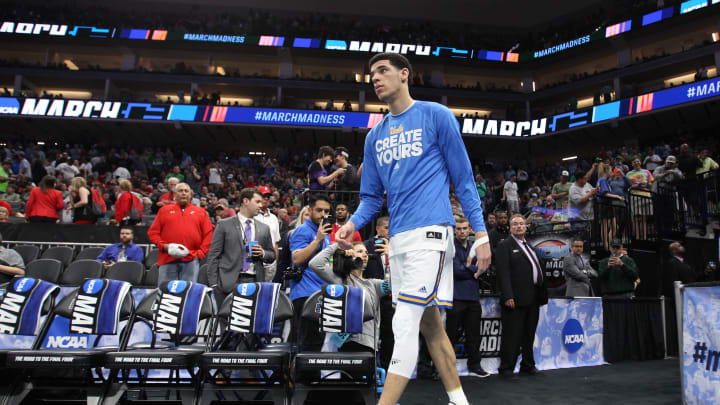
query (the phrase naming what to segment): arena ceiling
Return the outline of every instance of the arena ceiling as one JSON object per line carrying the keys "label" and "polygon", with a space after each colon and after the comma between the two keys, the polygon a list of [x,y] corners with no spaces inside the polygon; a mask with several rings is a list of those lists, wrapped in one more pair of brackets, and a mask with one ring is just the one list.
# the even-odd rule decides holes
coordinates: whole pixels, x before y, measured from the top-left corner
{"label": "arena ceiling", "polygon": [[[396,1],[376,0],[351,1],[323,0],[245,0],[241,2],[234,0],[142,0],[143,5],[155,3],[159,6],[184,4],[189,6],[194,5],[227,9],[240,8],[250,8],[288,12],[357,15],[377,18],[384,17],[468,23],[513,29],[526,29],[546,24],[552,21],[580,13],[585,10],[595,8],[605,2],[598,0],[546,0],[542,1],[532,0],[446,0],[442,1],[432,0]],[[127,8],[127,3],[139,0],[117,3]]]}

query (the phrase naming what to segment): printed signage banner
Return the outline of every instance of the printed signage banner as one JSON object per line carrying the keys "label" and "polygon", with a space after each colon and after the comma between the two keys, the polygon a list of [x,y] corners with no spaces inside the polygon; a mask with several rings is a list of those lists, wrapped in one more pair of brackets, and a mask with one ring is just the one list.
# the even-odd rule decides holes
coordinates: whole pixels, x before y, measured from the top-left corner
{"label": "printed signage banner", "polygon": [[[548,304],[541,307],[533,348],[536,367],[541,370],[601,365],[605,364],[603,346],[603,315],[601,299],[550,299]],[[487,372],[496,373],[500,363],[499,354],[502,331],[501,310],[498,297],[481,298],[483,314],[480,326],[480,343],[479,348],[482,358],[481,365]],[[457,363],[459,375],[468,375],[466,355],[463,338],[463,346],[456,348],[459,353]]]}
{"label": "printed signage banner", "polygon": [[720,327],[720,286],[712,287],[685,287],[683,293],[683,328],[682,373],[685,403],[689,405],[714,404],[720,403],[720,369]]}

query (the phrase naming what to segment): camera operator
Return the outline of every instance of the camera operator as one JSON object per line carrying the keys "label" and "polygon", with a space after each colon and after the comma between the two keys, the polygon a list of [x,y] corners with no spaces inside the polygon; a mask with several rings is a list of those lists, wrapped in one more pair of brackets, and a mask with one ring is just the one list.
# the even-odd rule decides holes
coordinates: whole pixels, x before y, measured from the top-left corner
{"label": "camera operator", "polygon": [[[375,352],[376,342],[380,326],[379,303],[380,297],[390,294],[390,287],[389,280],[365,279],[363,275],[368,263],[368,251],[362,242],[354,242],[352,250],[344,251],[338,249],[337,243],[328,246],[319,253],[310,261],[309,266],[317,275],[327,283],[347,285],[364,289],[366,298],[370,300],[373,310],[376,315],[374,319],[363,323],[363,330],[361,334],[335,334],[330,338],[338,347],[339,351],[357,352],[362,351]],[[332,257],[332,262],[328,261]]]}
{"label": "camera operator", "polygon": [[295,320],[294,325],[298,325],[302,322],[303,335],[301,340],[304,342],[306,350],[319,351],[323,342],[323,336],[318,330],[317,325],[312,322],[303,320],[301,316],[303,307],[307,298],[320,289],[323,282],[308,266],[309,261],[322,249],[330,244],[330,235],[333,223],[328,221],[323,217],[329,216],[331,209],[329,198],[326,194],[313,194],[310,200],[310,218],[295,230],[289,239],[293,265],[304,271],[299,280],[291,280],[290,285],[291,289],[290,294],[295,313]]}

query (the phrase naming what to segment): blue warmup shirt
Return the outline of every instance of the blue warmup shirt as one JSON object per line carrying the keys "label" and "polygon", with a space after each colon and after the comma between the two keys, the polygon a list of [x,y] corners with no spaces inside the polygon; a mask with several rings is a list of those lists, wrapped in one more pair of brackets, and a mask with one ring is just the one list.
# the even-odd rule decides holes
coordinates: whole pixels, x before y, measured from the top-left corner
{"label": "blue warmup shirt", "polygon": [[[307,297],[318,291],[325,282],[312,271],[308,266],[309,260],[300,266],[304,271],[303,275],[300,281],[290,280],[290,299],[293,300],[300,298]],[[306,220],[302,225],[295,229],[290,237],[289,244],[291,253],[306,247],[317,237],[318,226],[310,220]],[[311,258],[318,252],[326,247],[330,244],[329,236],[325,236],[323,243]]]}
{"label": "blue warmup shirt", "polygon": [[[122,243],[116,243],[105,248],[101,254],[95,259],[100,262],[107,261],[118,262],[118,256],[120,252],[122,247]],[[127,247],[125,253],[127,261],[132,261],[143,262],[144,257],[144,253],[141,247],[138,246],[131,242]]]}
{"label": "blue warmup shirt", "polygon": [[450,181],[454,184],[456,193],[474,231],[486,231],[481,205],[467,152],[463,143],[458,122],[449,109],[435,102],[415,101],[413,105],[404,112],[396,116],[388,114],[368,133],[365,143],[360,195],[361,202],[351,220],[359,230],[371,221],[383,205],[383,194],[387,189],[390,218],[389,225],[390,236],[406,231],[425,226],[447,224],[456,225],[448,197]]}

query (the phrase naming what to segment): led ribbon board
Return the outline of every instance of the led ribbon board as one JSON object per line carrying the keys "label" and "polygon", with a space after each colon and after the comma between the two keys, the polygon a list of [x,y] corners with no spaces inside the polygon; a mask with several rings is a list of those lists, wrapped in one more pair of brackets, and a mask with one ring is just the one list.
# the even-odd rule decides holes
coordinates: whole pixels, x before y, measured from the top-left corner
{"label": "led ribbon board", "polygon": [[[58,118],[113,120],[171,121],[261,125],[275,125],[301,127],[333,127],[372,128],[383,119],[383,114],[373,113],[235,107],[86,100],[74,100],[0,97],[0,116],[46,117]],[[544,135],[614,119],[720,96],[720,77],[699,82],[555,115],[528,121],[460,118],[461,133],[466,136],[511,137],[530,137]]]}

